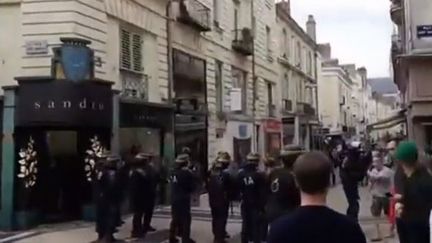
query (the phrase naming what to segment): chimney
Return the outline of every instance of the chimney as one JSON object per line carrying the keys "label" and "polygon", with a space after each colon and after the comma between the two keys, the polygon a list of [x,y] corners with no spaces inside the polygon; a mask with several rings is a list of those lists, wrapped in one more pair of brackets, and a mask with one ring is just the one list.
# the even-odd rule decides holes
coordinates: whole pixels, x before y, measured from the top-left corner
{"label": "chimney", "polygon": [[284,0],[276,4],[283,10],[283,11],[289,15],[291,15],[291,13],[290,0]]}
{"label": "chimney", "polygon": [[331,59],[331,47],[330,43],[325,43],[327,44],[320,44],[318,45],[318,49],[322,56],[323,60],[327,60]]}
{"label": "chimney", "polygon": [[306,25],[306,31],[309,36],[315,41],[316,41],[316,22],[313,15],[309,15],[308,18]]}
{"label": "chimney", "polygon": [[361,67],[357,69],[358,72],[362,79],[362,88],[366,87],[366,82],[368,77],[367,70],[365,67]]}

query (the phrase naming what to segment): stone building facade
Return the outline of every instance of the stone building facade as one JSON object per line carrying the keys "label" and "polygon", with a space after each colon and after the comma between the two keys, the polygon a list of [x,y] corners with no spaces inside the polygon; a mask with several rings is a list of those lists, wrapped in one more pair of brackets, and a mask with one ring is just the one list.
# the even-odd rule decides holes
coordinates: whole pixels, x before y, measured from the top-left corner
{"label": "stone building facade", "polygon": [[392,37],[392,47],[391,52],[394,81],[400,89],[403,101],[403,108],[406,108],[406,118],[408,138],[416,141],[420,149],[432,145],[432,134],[431,123],[432,111],[431,107],[432,103],[431,69],[432,63],[431,55],[432,45],[430,41],[432,34],[431,30],[432,16],[429,14],[432,9],[432,2],[424,0],[420,1],[406,0],[392,0],[390,11],[391,18],[396,26],[396,32]]}
{"label": "stone building facade", "polygon": [[283,129],[283,142],[285,145],[290,144],[300,144],[310,150],[313,146],[313,138],[312,133],[317,131],[315,129],[319,125],[316,100],[317,96],[317,91],[318,69],[321,64],[316,41],[316,24],[313,16],[309,16],[308,22],[306,24],[306,31],[303,30],[291,16],[289,2],[284,1],[277,4],[277,17],[279,56],[276,58],[279,65],[279,81],[281,85],[281,91],[280,96],[282,100],[280,109],[282,113]]}
{"label": "stone building facade", "polygon": [[[49,174],[50,158],[56,157],[56,161],[80,160],[75,170],[78,178],[87,166],[84,162],[87,146],[108,149],[126,158],[138,150],[153,154],[161,167],[169,167],[174,157],[185,147],[192,148],[192,157],[204,174],[220,149],[228,151],[237,163],[243,162],[247,154],[253,150],[267,156],[279,152],[283,144],[298,143],[312,148],[312,128],[318,125],[316,97],[319,60],[315,40],[315,22],[311,17],[306,32],[291,18],[285,2],[277,4],[272,0],[251,1],[247,0],[60,0],[56,1],[0,0],[0,83],[3,87],[3,132],[2,169],[0,226],[4,228],[20,228],[32,225],[36,214],[35,204],[16,205],[15,195],[26,197],[30,191],[15,185],[20,145],[32,140],[38,149],[43,167],[41,174]],[[86,70],[90,85],[79,80],[71,85],[70,72],[63,67],[82,68],[83,64],[72,58],[66,58],[66,45],[83,50],[91,49],[91,60],[85,60],[95,70]],[[29,115],[30,121],[24,122],[14,115],[23,111],[22,104],[26,104],[26,97],[19,96],[30,87],[35,87],[37,98],[47,99],[45,110],[50,116]],[[90,215],[91,207],[86,200],[70,210],[71,217]],[[76,98],[80,109],[72,112],[74,122],[66,120],[58,109],[72,109],[72,102],[68,100],[53,100],[57,99]],[[284,140],[285,131],[283,123],[284,118],[292,118],[292,139]],[[58,185],[41,175],[40,180],[45,181],[37,193],[38,197],[52,189],[43,185]],[[86,124],[85,113],[97,118],[112,117],[97,124]],[[56,201],[68,201],[60,198],[50,198],[45,205],[54,205]],[[95,107],[104,107],[107,111],[98,117]],[[45,215],[56,214],[55,207],[47,207]],[[288,42],[279,41],[285,32]],[[62,88],[57,92],[53,91],[57,84]],[[32,109],[40,109],[38,100]],[[67,143],[56,143],[66,137]],[[100,101],[93,101],[104,93]],[[73,87],[74,92],[69,92],[68,87]],[[60,211],[70,206],[62,205]],[[70,198],[79,198],[71,194]]]}

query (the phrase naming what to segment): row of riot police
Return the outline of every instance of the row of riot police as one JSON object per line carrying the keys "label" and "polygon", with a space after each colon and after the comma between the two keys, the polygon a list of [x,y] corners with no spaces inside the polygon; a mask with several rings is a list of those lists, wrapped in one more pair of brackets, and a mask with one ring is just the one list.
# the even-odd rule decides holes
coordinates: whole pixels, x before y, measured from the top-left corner
{"label": "row of riot police", "polygon": [[292,172],[292,168],[297,158],[303,153],[303,148],[296,146],[290,146],[281,151],[279,159],[268,158],[264,161],[266,165],[266,171],[260,171],[259,167],[261,160],[259,154],[252,153],[247,156],[247,163],[235,173],[228,169],[232,159],[227,152],[220,152],[209,175],[207,187],[209,195],[209,202],[213,218],[212,222],[214,238],[214,243],[225,243],[228,236],[226,229],[230,203],[236,200],[240,200],[241,206],[242,228],[241,237],[243,243],[251,242],[258,243],[266,240],[269,223],[297,208],[300,204],[300,194],[295,182]]}
{"label": "row of riot police", "polygon": [[[291,171],[296,158],[304,152],[300,147],[287,147],[280,153],[280,157],[276,159],[267,158],[265,162],[267,167],[265,172],[259,170],[261,159],[259,155],[252,153],[247,156],[247,162],[237,171],[230,170],[231,158],[227,152],[220,152],[206,180],[212,216],[212,225],[215,243],[224,243],[229,236],[226,230],[230,204],[234,201],[240,201],[241,205],[242,227],[242,243],[251,242],[257,243],[264,241],[267,235],[268,226],[271,222],[296,208],[300,205],[300,196]],[[150,161],[149,154],[137,154],[128,164],[129,169],[119,168],[120,158],[115,156],[107,155],[100,159],[96,166],[95,181],[96,194],[95,199],[97,210],[96,231],[103,242],[115,242],[113,235],[121,223],[120,212],[124,191],[129,191],[129,198],[133,215],[133,221],[132,238],[144,237],[147,232],[155,230],[150,225],[155,204],[157,183],[160,179]],[[181,242],[190,243],[195,242],[190,238],[191,226],[191,197],[199,187],[200,181],[198,169],[191,161],[188,151],[184,150],[176,159],[169,180],[171,187],[171,212],[172,220],[170,226],[169,243],[179,242],[177,236],[181,237]]]}
{"label": "row of riot police", "polygon": [[98,234],[98,238],[97,242],[115,242],[114,234],[119,226],[124,222],[121,219],[121,207],[127,192],[133,217],[132,238],[140,238],[145,236],[147,232],[155,231],[155,229],[150,225],[156,200],[156,189],[160,180],[153,165],[150,163],[151,155],[147,154],[139,153],[127,162],[127,167],[120,157],[106,153],[100,157],[96,164],[94,176],[94,188],[95,190],[94,197],[96,208],[96,231]]}

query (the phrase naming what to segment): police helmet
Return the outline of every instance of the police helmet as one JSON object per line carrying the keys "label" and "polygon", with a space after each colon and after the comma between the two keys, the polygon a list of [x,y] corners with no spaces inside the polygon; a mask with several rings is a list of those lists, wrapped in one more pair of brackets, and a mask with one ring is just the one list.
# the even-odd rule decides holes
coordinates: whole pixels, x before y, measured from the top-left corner
{"label": "police helmet", "polygon": [[264,161],[265,166],[269,167],[273,167],[277,165],[278,163],[277,159],[275,157],[271,156],[267,156]]}
{"label": "police helmet", "polygon": [[251,153],[247,155],[247,158],[246,158],[249,163],[258,164],[260,160],[260,155],[257,153]]}
{"label": "police helmet", "polygon": [[189,162],[189,155],[185,154],[181,154],[177,156],[175,160],[175,163],[178,164],[184,164]]}
{"label": "police helmet", "polygon": [[216,161],[217,162],[224,164],[225,163],[229,163],[231,162],[231,158],[229,154],[226,152],[218,152],[220,153],[217,158]]}
{"label": "police helmet", "polygon": [[191,154],[191,149],[188,147],[183,147],[182,150],[182,154],[189,154],[187,155]]}
{"label": "police helmet", "polygon": [[108,152],[103,153],[100,157],[98,161],[103,167],[112,168],[117,168],[117,164],[121,161],[121,158],[119,156],[112,154],[111,153],[107,151]]}

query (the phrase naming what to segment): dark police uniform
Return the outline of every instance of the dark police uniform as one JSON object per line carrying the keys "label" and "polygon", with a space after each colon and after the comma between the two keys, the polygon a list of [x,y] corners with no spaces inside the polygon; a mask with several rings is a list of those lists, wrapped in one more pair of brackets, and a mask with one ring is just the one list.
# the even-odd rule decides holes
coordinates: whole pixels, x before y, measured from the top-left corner
{"label": "dark police uniform", "polygon": [[182,243],[190,243],[195,242],[190,238],[191,218],[191,195],[195,190],[197,182],[197,178],[189,168],[188,169],[189,155],[179,155],[176,159],[176,167],[170,177],[171,189],[171,207],[172,219],[170,227],[170,242],[179,242],[176,238],[177,231],[181,233]]}
{"label": "dark police uniform", "polygon": [[133,222],[132,237],[140,237],[146,234],[149,230],[155,204],[156,193],[156,189],[158,181],[155,170],[153,168],[149,163],[149,156],[144,154],[138,154],[133,168],[130,173],[130,198],[131,208],[133,212]]}
{"label": "dark police uniform", "polygon": [[365,175],[364,166],[361,159],[361,153],[358,147],[359,146],[351,145],[348,149],[346,156],[342,164],[340,174],[344,192],[346,196],[348,202],[347,215],[348,216],[357,221],[360,207],[359,202],[360,199],[358,185]]}
{"label": "dark police uniform", "polygon": [[280,157],[283,163],[283,167],[274,169],[270,174],[268,180],[268,188],[269,194],[267,202],[267,220],[271,223],[278,218],[290,212],[299,207],[300,203],[300,193],[295,182],[294,176],[292,172],[292,167],[297,158],[304,152],[300,147],[287,147],[287,150],[282,151]]}
{"label": "dark police uniform", "polygon": [[226,229],[229,211],[229,206],[232,195],[231,184],[232,186],[230,175],[227,170],[230,162],[229,156],[226,156],[226,154],[222,154],[216,159],[215,167],[211,170],[207,186],[209,197],[209,202],[211,210],[212,216],[212,228],[215,239],[215,243],[221,243],[226,242],[225,237],[227,236]]}
{"label": "dark police uniform", "polygon": [[96,203],[96,231],[99,236],[99,240],[103,240],[106,242],[115,242],[113,235],[118,224],[118,206],[121,199],[120,185],[116,166],[120,158],[109,155],[104,155],[102,159],[97,163],[100,163],[100,170],[96,172],[96,193],[95,197]]}
{"label": "dark police uniform", "polygon": [[251,241],[255,243],[260,243],[262,239],[262,224],[264,215],[266,188],[266,179],[265,174],[257,171],[259,160],[259,155],[255,154],[250,154],[248,157],[248,162],[239,173],[238,180],[241,197],[241,208],[242,222],[241,243],[247,243]]}

